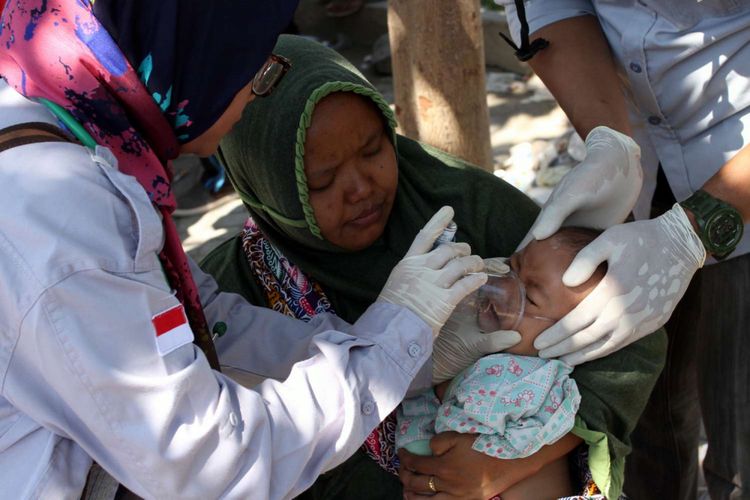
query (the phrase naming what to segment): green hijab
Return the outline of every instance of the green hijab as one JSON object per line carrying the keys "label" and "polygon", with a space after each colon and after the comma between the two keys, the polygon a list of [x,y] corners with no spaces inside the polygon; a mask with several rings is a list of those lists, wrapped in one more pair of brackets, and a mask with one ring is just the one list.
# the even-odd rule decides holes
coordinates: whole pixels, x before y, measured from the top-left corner
{"label": "green hijab", "polygon": [[[539,209],[528,197],[496,177],[447,154],[396,134],[394,116],[386,101],[358,70],[336,52],[317,43],[298,36],[281,36],[273,52],[291,60],[291,68],[270,96],[256,99],[248,106],[242,119],[221,143],[220,155],[232,183],[264,234],[288,259],[321,285],[338,315],[352,322],[376,299],[393,267],[403,256],[420,229],[441,206],[450,205],[455,209],[455,220],[458,226],[457,240],[470,243],[474,252],[484,256],[507,256],[514,250],[534,220]],[[316,104],[333,92],[353,92],[372,102],[381,112],[385,126],[391,130],[398,160],[399,182],[393,209],[383,235],[370,247],[353,253],[336,246],[322,238],[309,199],[304,167],[305,139]],[[264,304],[258,279],[246,279],[250,274],[240,245],[236,243],[218,257],[214,255],[206,265],[222,285]]]}

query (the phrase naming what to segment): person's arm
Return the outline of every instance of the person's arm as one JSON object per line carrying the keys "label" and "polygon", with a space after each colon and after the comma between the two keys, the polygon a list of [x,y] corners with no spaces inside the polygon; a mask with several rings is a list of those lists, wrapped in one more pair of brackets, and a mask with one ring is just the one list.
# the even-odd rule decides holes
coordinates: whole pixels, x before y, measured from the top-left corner
{"label": "person's arm", "polygon": [[[532,37],[543,37],[549,40],[550,46],[535,55],[529,63],[550,89],[580,134],[586,138],[587,155],[554,189],[524,242],[548,237],[564,225],[578,225],[606,229],[604,233],[579,253],[563,276],[564,285],[573,287],[585,282],[602,262],[608,262],[607,274],[590,295],[570,313],[538,337],[534,343],[542,357],[559,357],[569,364],[575,365],[605,356],[653,332],[664,324],[686,289],[694,273],[705,261],[705,251],[686,214],[679,206],[653,220],[622,224],[640,194],[643,176],[640,164],[640,149],[630,137],[625,100],[609,48],[595,16],[582,16],[559,20],[532,31]],[[673,270],[678,272],[662,279],[672,283],[671,287],[655,287],[655,279]],[[742,175],[730,170],[733,180]],[[662,248],[663,252],[652,252],[653,247]],[[747,187],[735,195],[747,193]],[[726,187],[726,180],[716,182]]]}
{"label": "person's arm", "polygon": [[540,37],[549,40],[550,45],[527,62],[549,89],[568,117],[580,136],[584,138],[597,126],[605,126],[631,136],[631,129],[622,84],[617,72],[613,56],[596,17],[586,15],[565,19],[543,27],[531,35],[532,38]]}
{"label": "person's arm", "polygon": [[[608,44],[595,17],[591,16],[581,16],[562,20],[543,27],[532,34],[532,38],[541,37],[550,41],[550,45],[527,62],[553,94],[581,137],[586,137],[591,130],[598,126],[606,126],[630,136],[631,130],[622,85]],[[745,222],[750,221],[750,146],[746,146],[723,166],[703,187],[705,191],[735,207],[741,214]],[[695,227],[691,212],[689,216]]]}
{"label": "person's arm", "polygon": [[[611,51],[596,17],[584,11],[579,15],[573,17],[573,11],[568,11],[565,18],[544,25],[535,30],[532,23],[531,39],[542,37],[549,41],[549,46],[535,54],[528,63],[549,89],[585,142],[587,152],[584,160],[562,179],[550,195],[539,216],[520,246],[524,246],[532,239],[543,239],[549,237],[563,225],[576,225],[604,229],[623,222],[631,211],[637,200],[642,186],[643,175],[640,163],[640,148],[632,139],[624,91]],[[545,18],[544,14],[537,12],[546,8],[554,9],[555,2],[543,2],[530,9],[530,15]]]}
{"label": "person's arm", "polygon": [[[191,343],[193,336],[181,306],[166,281],[155,251],[160,242],[158,220],[140,188],[130,193],[145,238],[133,244],[133,231],[99,231],[94,239],[61,238],[85,256],[92,246],[98,255],[115,256],[102,261],[70,258],[64,246],[51,246],[76,265],[56,266],[41,286],[37,273],[46,278],[48,258],[31,259],[43,273],[16,254],[10,259],[37,293],[20,301],[27,309],[5,311],[8,321],[13,320],[14,346],[1,394],[12,406],[64,439],[72,440],[115,478],[145,498],[293,497],[311,485],[319,474],[343,462],[361,445],[368,433],[396,407],[416,373],[430,355],[433,337],[456,303],[487,279],[482,272],[463,277],[482,268],[481,258],[469,256],[468,244],[449,245],[425,254],[454,214],[448,207],[439,211],[414,240],[409,254],[395,267],[380,296],[386,295],[345,332],[331,328],[331,316],[311,325],[235,300],[228,312],[238,327],[232,337],[259,332],[258,342],[245,344],[244,354],[261,362],[278,351],[264,351],[274,337],[280,344],[304,337],[307,353],[282,383],[268,379],[251,392],[210,368],[204,355]],[[98,220],[103,213],[88,209],[81,214]],[[116,182],[131,182],[107,171]],[[100,225],[80,223],[87,229]],[[131,221],[131,211],[121,219]],[[115,209],[129,208],[115,203]]]}
{"label": "person's arm", "polygon": [[[226,332],[214,342],[223,368],[257,377],[283,380],[288,376],[294,364],[310,357],[314,333],[323,327],[348,333],[353,326],[333,314],[322,314],[315,317],[307,324],[279,314],[267,308],[248,304],[241,295],[221,291],[212,276],[203,270],[190,258],[191,271],[198,287],[209,327],[221,321],[226,325]],[[407,394],[419,393],[431,385],[432,362],[429,358],[422,366],[412,382]],[[391,317],[402,313],[401,308],[388,304],[376,302],[363,315],[363,319],[380,316]],[[415,344],[410,338],[405,345],[398,341],[385,347],[389,349],[423,352],[425,346]]]}
{"label": "person's arm", "polygon": [[[733,206],[740,214],[745,223],[750,222],[750,145],[746,145],[703,185],[702,189],[711,195]],[[686,209],[689,218],[695,229],[698,229],[691,211]]]}
{"label": "person's arm", "polygon": [[566,455],[582,442],[581,438],[569,433],[552,445],[544,446],[536,453],[528,457],[510,460],[498,459],[476,451],[471,448],[477,435],[452,432],[445,432],[435,436],[430,443],[434,456],[417,456],[403,449],[398,452],[401,464],[399,475],[403,484],[406,498],[419,498],[415,496],[429,491],[427,483],[431,475],[435,477],[435,482],[440,492],[440,498],[475,499],[486,499],[503,492],[522,480],[532,476],[546,465]]}
{"label": "person's arm", "polygon": [[267,381],[251,392],[209,368],[206,359],[186,336],[170,331],[157,339],[157,328],[152,318],[179,305],[159,271],[116,274],[93,270],[76,273],[46,290],[23,317],[2,393],[15,407],[60,436],[74,441],[106,470],[135,493],[146,498],[206,498],[233,497],[288,498],[304,490],[322,472],[342,462],[360,445],[370,431],[400,402],[414,374],[429,355],[432,331],[409,310],[389,304],[351,327],[351,333],[332,330],[324,322],[315,328],[268,311],[246,322],[249,334],[260,327],[285,339],[294,337],[290,330],[301,330],[310,339],[307,358],[294,366],[285,382]]}
{"label": "person's arm", "polygon": [[[596,11],[590,0],[540,0],[526,3],[525,14],[529,30],[529,40],[542,38],[550,42],[547,47],[537,52],[527,63],[542,80],[555,97],[581,137],[585,138],[593,128],[602,124],[630,136],[630,128],[621,85],[610,49],[596,17]],[[521,22],[513,0],[494,0],[504,7],[511,36],[518,46],[521,42]]]}
{"label": "person's arm", "polygon": [[[544,466],[572,451],[582,440],[576,433],[585,435],[589,450],[590,467],[600,488],[611,498],[618,498],[622,487],[624,460],[630,449],[630,436],[647,402],[652,389],[664,365],[666,349],[666,335],[663,330],[606,357],[578,366],[571,376],[576,382],[581,394],[581,403],[578,414],[585,427],[577,427],[562,439],[527,458],[511,460],[496,459],[473,450],[474,435],[449,432],[439,434],[430,442],[435,456],[426,457],[414,455],[405,450],[400,451],[401,479],[408,494],[424,493],[430,475],[434,475],[440,489],[459,498],[487,498],[504,491],[520,481],[533,475]],[[445,387],[437,387],[436,393],[440,398]]]}

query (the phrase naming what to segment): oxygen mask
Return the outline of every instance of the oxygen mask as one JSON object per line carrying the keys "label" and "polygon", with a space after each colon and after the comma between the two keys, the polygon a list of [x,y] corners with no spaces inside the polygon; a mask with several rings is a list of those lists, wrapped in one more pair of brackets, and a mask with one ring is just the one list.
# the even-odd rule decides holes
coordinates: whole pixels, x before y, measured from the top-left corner
{"label": "oxygen mask", "polygon": [[547,317],[529,314],[526,310],[527,299],[524,284],[516,273],[512,269],[503,274],[495,273],[488,274],[488,282],[458,304],[454,312],[454,318],[468,325],[475,326],[482,332],[487,333],[502,330],[517,330],[523,318],[530,318],[552,324],[556,321]]}

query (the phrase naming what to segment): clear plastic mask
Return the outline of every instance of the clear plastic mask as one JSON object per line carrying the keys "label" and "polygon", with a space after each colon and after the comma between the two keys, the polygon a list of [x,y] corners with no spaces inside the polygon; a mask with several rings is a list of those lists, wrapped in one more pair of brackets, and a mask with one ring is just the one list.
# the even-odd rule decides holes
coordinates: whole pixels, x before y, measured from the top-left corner
{"label": "clear plastic mask", "polygon": [[475,325],[481,332],[486,333],[501,330],[516,330],[524,317],[547,322],[551,325],[556,320],[541,316],[531,315],[526,312],[526,291],[523,283],[514,271],[510,270],[504,274],[488,274],[488,282],[458,304],[454,312],[454,318],[461,322]]}

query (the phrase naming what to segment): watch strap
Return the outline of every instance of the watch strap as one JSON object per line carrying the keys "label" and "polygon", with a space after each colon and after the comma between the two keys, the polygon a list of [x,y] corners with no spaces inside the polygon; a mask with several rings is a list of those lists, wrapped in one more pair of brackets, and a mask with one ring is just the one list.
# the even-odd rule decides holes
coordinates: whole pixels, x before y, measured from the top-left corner
{"label": "watch strap", "polygon": [[[698,229],[697,233],[707,251],[719,261],[732,253],[741,239],[744,227],[741,216],[734,207],[702,190],[698,190],[691,196],[679,204],[685,208],[689,209],[695,218]],[[720,237],[716,233],[716,223],[722,224]]]}

